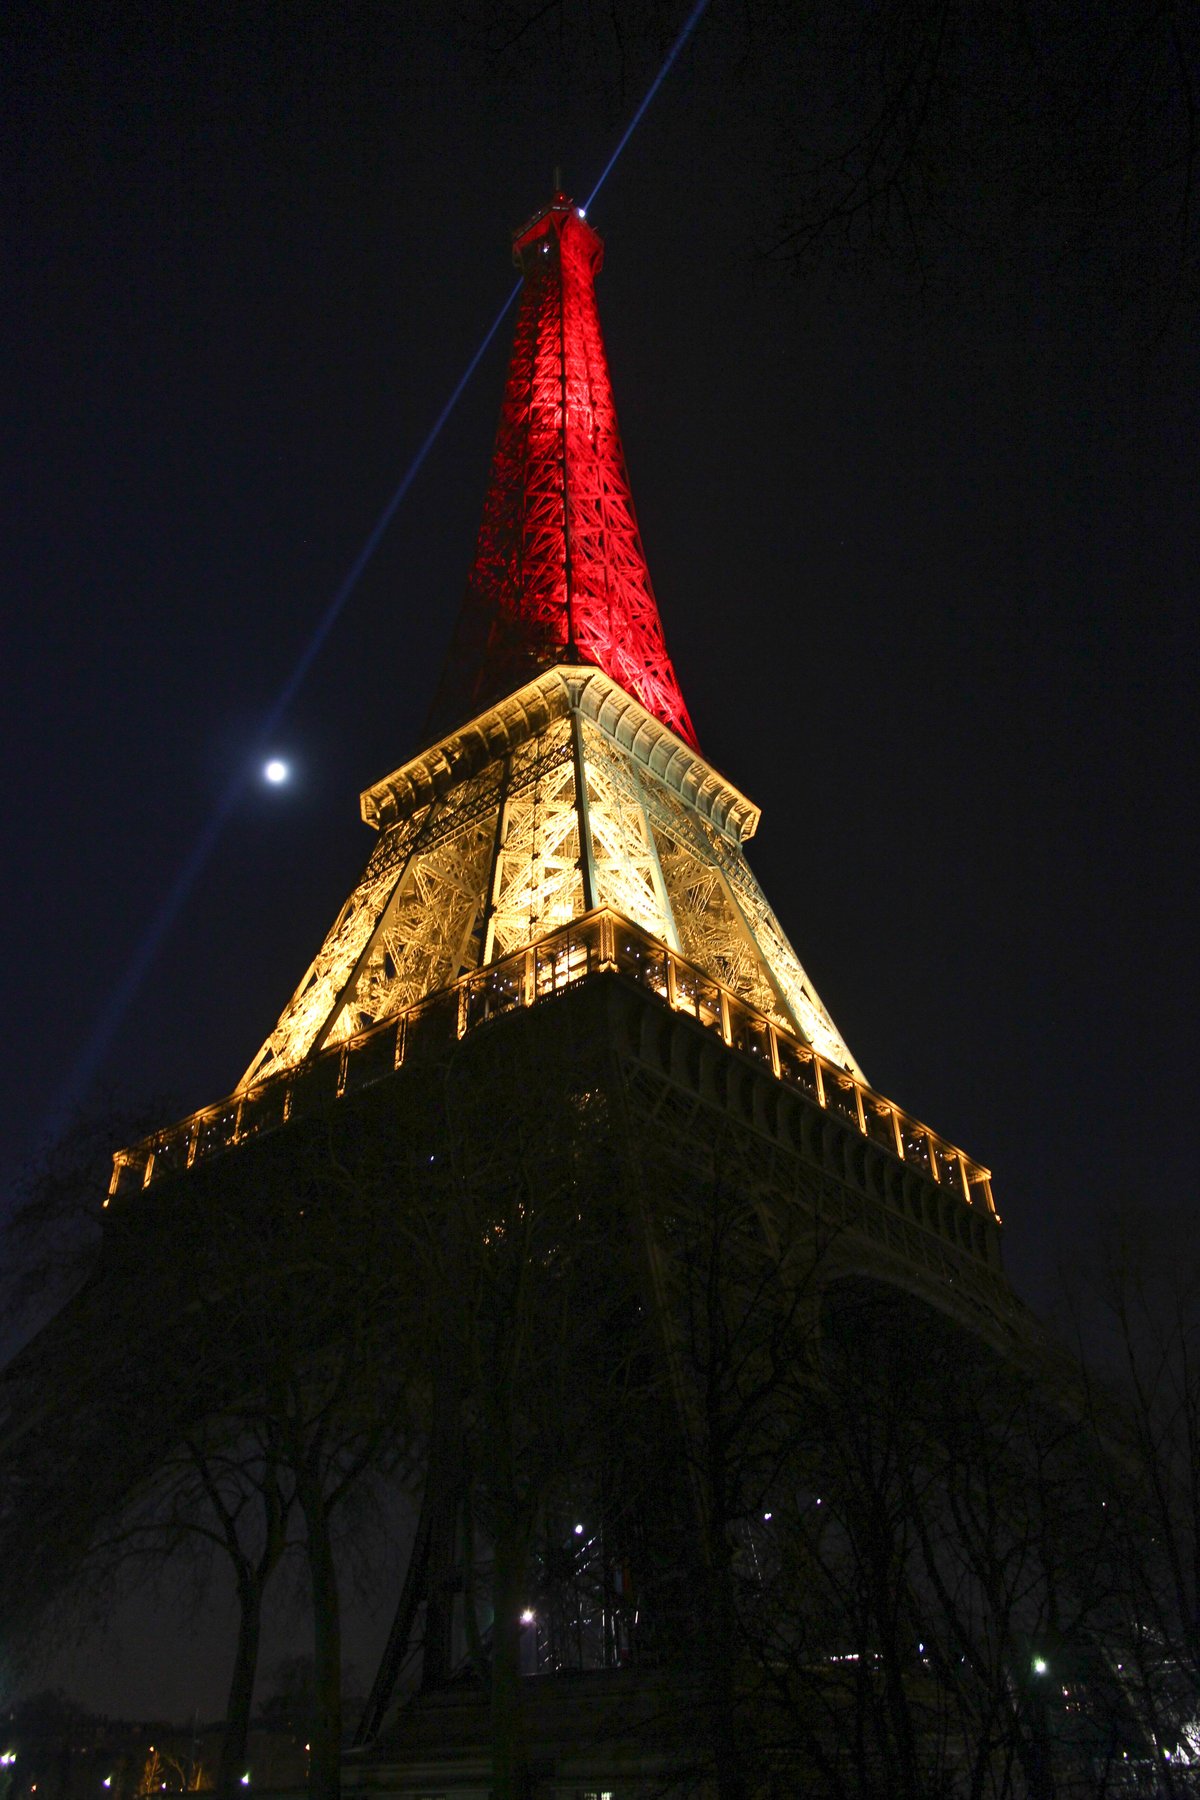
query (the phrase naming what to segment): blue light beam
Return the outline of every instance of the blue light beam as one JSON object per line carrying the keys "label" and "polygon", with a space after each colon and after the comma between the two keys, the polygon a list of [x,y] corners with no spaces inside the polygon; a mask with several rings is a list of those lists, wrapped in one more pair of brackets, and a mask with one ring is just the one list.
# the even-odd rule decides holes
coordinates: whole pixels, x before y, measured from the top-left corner
{"label": "blue light beam", "polygon": [[584,211],[589,211],[616,163],[684,46],[699,22],[708,4],[708,0],[697,1],[669,50],[655,78],[634,114],[588,198]]}
{"label": "blue light beam", "polygon": [[301,655],[268,716],[261,738],[270,738],[297,693],[312,664],[349,599],[452,412],[519,293],[522,282],[518,280],[499,311],[433,425],[420,446],[397,488],[376,523]]}

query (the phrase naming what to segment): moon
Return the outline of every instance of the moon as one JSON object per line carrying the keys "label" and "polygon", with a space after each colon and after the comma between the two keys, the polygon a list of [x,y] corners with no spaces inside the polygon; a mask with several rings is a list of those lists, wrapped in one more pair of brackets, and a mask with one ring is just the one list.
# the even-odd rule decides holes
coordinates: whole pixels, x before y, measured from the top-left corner
{"label": "moon", "polygon": [[280,784],[287,780],[290,772],[287,763],[278,758],[272,758],[265,763],[263,773],[267,781],[273,784]]}

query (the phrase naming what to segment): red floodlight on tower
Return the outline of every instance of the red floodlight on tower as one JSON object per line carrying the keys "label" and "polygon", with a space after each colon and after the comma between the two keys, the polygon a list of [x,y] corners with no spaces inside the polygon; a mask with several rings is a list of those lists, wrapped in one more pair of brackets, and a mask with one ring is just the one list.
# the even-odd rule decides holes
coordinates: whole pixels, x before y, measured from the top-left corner
{"label": "red floodlight on tower", "polygon": [[431,728],[439,732],[525,681],[537,670],[562,663],[592,664],[604,671],[691,745],[697,741],[667,649],[636,521],[595,301],[594,280],[603,260],[603,242],[566,195],[558,194],[514,236],[514,258],[524,277],[511,360],[475,554],[464,602],[431,717]]}

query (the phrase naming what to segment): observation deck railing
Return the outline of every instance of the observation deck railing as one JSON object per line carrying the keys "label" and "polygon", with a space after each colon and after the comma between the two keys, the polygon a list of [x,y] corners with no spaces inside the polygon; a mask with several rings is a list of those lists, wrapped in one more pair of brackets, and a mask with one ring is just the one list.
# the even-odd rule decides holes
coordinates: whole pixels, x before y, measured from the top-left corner
{"label": "observation deck railing", "polygon": [[493,964],[469,973],[408,1009],[307,1058],[304,1062],[201,1110],[116,1154],[108,1202],[125,1196],[315,1112],[389,1076],[409,1062],[428,1059],[498,1016],[537,1004],[603,971],[614,971],[700,1023],[731,1048],[757,1060],[777,1078],[972,1207],[995,1216],[989,1170],[762,1014],[641,928],[602,907]]}

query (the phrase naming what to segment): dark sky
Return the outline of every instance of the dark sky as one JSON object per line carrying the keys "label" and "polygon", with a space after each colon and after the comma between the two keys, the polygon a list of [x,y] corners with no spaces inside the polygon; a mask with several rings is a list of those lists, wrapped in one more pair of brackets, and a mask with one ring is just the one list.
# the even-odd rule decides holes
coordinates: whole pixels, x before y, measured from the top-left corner
{"label": "dark sky", "polygon": [[[1193,903],[1196,319],[1129,302],[1106,261],[1065,246],[1043,219],[1007,239],[943,233],[924,290],[883,252],[858,263],[832,252],[798,272],[762,254],[793,193],[805,130],[852,128],[854,102],[822,60],[830,44],[771,32],[771,9],[713,4],[591,211],[609,256],[598,293],[634,492],[672,654],[706,753],[764,808],[751,860],[819,990],[874,1085],[992,1166],[1014,1284],[1038,1306],[1105,1213],[1191,1194],[1195,1105]],[[349,565],[512,284],[508,234],[548,195],[554,163],[579,198],[592,186],[686,9],[666,5],[616,53],[604,25],[549,31],[495,56],[497,7],[268,5],[250,8],[37,8],[9,21],[3,111],[7,211],[3,722],[6,795],[4,1170],[12,1178],[60,1101],[90,1033]],[[370,851],[356,795],[415,748],[470,561],[508,350],[496,340],[275,739],[296,775],[282,791],[252,782],[107,1051],[101,1077],[129,1095],[171,1094],[181,1113],[228,1091],[273,1023]]]}

